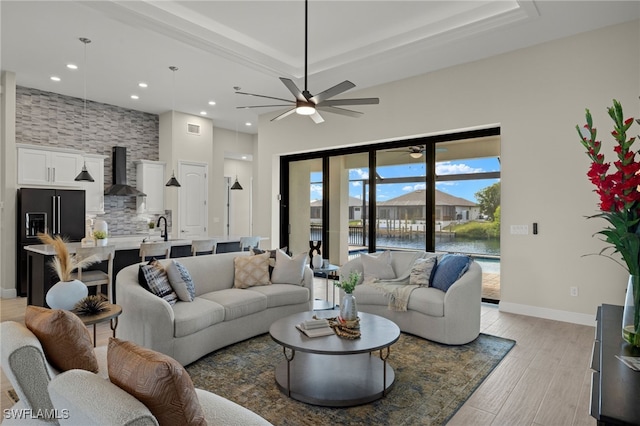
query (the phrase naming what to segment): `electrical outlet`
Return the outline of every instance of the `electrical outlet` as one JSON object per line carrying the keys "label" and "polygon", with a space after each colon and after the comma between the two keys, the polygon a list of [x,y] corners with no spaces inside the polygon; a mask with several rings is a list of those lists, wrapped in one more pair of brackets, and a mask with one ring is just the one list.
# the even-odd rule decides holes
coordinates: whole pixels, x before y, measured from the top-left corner
{"label": "electrical outlet", "polygon": [[570,295],[573,297],[577,297],[578,295],[578,287],[574,286],[570,287]]}
{"label": "electrical outlet", "polygon": [[510,233],[513,235],[528,235],[528,225],[511,225],[510,229]]}

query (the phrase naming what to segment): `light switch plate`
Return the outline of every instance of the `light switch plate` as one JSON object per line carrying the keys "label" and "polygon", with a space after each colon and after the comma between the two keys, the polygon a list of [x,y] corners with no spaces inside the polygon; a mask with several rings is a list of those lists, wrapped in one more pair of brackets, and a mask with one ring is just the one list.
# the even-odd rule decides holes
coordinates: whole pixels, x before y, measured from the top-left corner
{"label": "light switch plate", "polygon": [[511,225],[510,229],[510,233],[513,235],[528,235],[529,233],[528,229],[528,225]]}

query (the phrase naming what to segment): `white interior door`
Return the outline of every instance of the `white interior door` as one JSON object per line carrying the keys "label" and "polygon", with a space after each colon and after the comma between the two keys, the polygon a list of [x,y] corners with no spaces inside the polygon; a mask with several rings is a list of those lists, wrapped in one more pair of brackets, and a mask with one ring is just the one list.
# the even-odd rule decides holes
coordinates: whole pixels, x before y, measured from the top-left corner
{"label": "white interior door", "polygon": [[208,221],[208,184],[207,180],[208,168],[207,164],[202,163],[184,162],[178,161],[178,169],[179,181],[181,185],[178,203],[179,209],[178,213],[179,221],[179,237],[184,238],[208,235],[207,227]]}

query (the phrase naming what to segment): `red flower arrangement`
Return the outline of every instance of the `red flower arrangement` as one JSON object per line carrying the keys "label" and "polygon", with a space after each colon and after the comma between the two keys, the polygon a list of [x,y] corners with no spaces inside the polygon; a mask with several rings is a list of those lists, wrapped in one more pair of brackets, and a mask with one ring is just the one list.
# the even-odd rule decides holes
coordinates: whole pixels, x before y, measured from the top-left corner
{"label": "red flower arrangement", "polygon": [[597,130],[593,126],[593,121],[590,111],[586,109],[586,124],[583,131],[578,125],[576,127],[583,145],[587,150],[587,154],[592,161],[587,175],[592,183],[596,186],[595,192],[599,195],[601,213],[590,217],[599,217],[608,221],[612,225],[599,232],[612,247],[604,248],[599,254],[604,254],[607,250],[612,248],[614,253],[618,252],[622,256],[628,271],[631,275],[640,275],[640,192],[638,188],[640,184],[640,162],[636,157],[637,152],[632,150],[632,146],[635,141],[635,137],[627,138],[626,133],[634,122],[633,118],[624,119],[621,103],[613,99],[613,107],[608,108],[608,112],[614,123],[614,129],[611,133],[618,144],[613,148],[618,160],[613,162],[615,169],[610,174],[611,163],[605,162],[605,157],[600,151],[602,145],[600,141],[596,140]]}

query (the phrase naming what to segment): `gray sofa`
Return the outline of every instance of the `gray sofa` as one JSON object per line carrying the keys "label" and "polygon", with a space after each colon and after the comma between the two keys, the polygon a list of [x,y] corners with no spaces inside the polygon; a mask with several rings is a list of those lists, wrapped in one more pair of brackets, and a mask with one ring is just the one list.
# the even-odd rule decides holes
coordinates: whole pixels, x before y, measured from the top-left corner
{"label": "gray sofa", "polygon": [[[10,321],[0,323],[0,333],[2,338],[1,353],[1,366],[19,398],[18,402],[4,413],[3,425],[19,424],[24,425],[44,425],[65,424],[82,426],[99,425],[158,425],[157,421],[149,409],[136,398],[109,381],[107,370],[107,346],[98,347],[95,351],[100,371],[96,374],[83,370],[71,370],[61,373],[51,366],[45,357],[40,341],[29,329],[22,324]],[[197,396],[208,424],[213,425],[270,425],[262,417],[231,401],[207,391],[196,389]],[[36,416],[52,416],[48,421]]]}
{"label": "gray sofa", "polygon": [[[476,262],[472,262],[467,272],[454,283],[446,292],[430,287],[420,287],[411,292],[406,311],[389,310],[389,300],[382,291],[372,286],[362,284],[362,277],[353,294],[356,298],[358,311],[379,315],[395,322],[402,331],[444,344],[455,345],[465,344],[473,340],[480,334],[482,269]],[[391,264],[396,276],[401,276],[411,267],[416,257],[416,252],[393,251]],[[351,271],[363,272],[363,266],[360,257],[349,261],[340,268],[340,277],[348,277]],[[423,252],[419,257],[437,256],[433,253]]]}
{"label": "gray sofa", "polygon": [[[313,304],[313,273],[309,267],[305,266],[302,285],[288,284],[274,284],[243,289],[234,288],[234,258],[238,256],[250,256],[249,252],[226,253],[173,259],[186,266],[195,284],[196,296],[193,302],[179,301],[173,306],[143,288],[138,282],[139,264],[129,266],[120,271],[116,278],[117,302],[123,310],[117,330],[118,337],[170,356],[182,364],[186,365],[219,348],[268,332],[270,325],[276,320],[294,313],[312,310]],[[172,260],[160,260],[165,265]]]}

